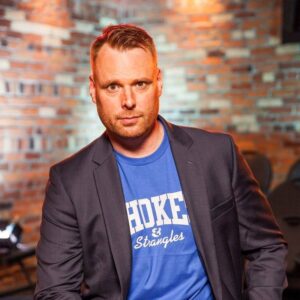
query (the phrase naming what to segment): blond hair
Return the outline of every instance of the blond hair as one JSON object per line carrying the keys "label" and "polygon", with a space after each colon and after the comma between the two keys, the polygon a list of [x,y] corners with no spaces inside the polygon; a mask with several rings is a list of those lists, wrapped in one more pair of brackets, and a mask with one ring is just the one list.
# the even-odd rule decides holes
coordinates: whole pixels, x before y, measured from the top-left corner
{"label": "blond hair", "polygon": [[104,44],[108,44],[111,48],[119,50],[127,50],[137,48],[141,48],[150,51],[154,59],[155,63],[157,63],[157,54],[156,50],[155,45],[151,36],[143,29],[137,26],[130,24],[121,24],[117,25],[111,25],[103,29],[102,34],[97,37],[92,43],[90,49],[90,61],[92,70],[99,51]]}

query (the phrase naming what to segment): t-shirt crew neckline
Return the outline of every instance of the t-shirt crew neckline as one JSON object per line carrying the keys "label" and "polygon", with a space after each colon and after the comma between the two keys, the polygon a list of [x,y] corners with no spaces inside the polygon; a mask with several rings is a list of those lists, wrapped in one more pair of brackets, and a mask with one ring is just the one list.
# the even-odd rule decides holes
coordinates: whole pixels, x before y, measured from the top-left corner
{"label": "t-shirt crew neckline", "polygon": [[114,150],[114,152],[120,162],[131,165],[137,165],[135,166],[149,164],[159,159],[166,151],[169,145],[168,140],[167,134],[166,134],[164,126],[163,125],[164,131],[163,139],[159,147],[151,154],[147,156],[138,158],[129,157],[122,154]]}

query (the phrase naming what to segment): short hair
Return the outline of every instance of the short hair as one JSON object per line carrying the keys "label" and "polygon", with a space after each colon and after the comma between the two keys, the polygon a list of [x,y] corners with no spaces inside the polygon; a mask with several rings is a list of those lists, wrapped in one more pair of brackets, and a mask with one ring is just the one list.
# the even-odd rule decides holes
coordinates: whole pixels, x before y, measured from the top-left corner
{"label": "short hair", "polygon": [[143,28],[130,24],[121,24],[117,25],[111,25],[103,29],[102,34],[97,37],[92,43],[90,49],[90,61],[92,69],[98,53],[101,48],[104,44],[108,44],[111,48],[119,50],[127,50],[137,48],[141,48],[150,51],[156,63],[157,63],[157,55],[156,48],[154,42],[152,38]]}

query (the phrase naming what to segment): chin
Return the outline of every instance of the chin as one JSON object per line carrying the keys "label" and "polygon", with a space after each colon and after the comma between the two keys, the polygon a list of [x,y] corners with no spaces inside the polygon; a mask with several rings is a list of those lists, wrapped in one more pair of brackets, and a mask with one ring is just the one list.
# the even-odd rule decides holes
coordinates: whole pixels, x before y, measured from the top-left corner
{"label": "chin", "polygon": [[106,126],[107,130],[114,136],[119,139],[136,139],[144,137],[147,137],[154,127],[155,123],[155,119],[153,122],[143,122],[143,124],[139,123],[131,126],[123,126],[119,124],[106,124],[111,126]]}
{"label": "chin", "polygon": [[139,138],[145,135],[146,135],[147,131],[132,131],[128,130],[130,131],[115,132],[114,134],[119,137],[121,138],[130,139]]}
{"label": "chin", "polygon": [[113,134],[115,136],[122,139],[136,139],[140,138],[144,136],[147,136],[149,132],[151,127],[136,128],[134,125],[133,127],[123,128],[117,128],[119,129],[113,128],[115,129],[111,131]]}

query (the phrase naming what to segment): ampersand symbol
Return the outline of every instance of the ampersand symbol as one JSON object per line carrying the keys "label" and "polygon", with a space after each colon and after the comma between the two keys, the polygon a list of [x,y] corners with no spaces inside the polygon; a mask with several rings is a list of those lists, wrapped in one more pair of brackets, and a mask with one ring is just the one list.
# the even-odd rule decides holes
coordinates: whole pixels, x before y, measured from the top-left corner
{"label": "ampersand symbol", "polygon": [[155,237],[159,237],[161,234],[161,228],[153,228],[152,231],[152,236]]}

